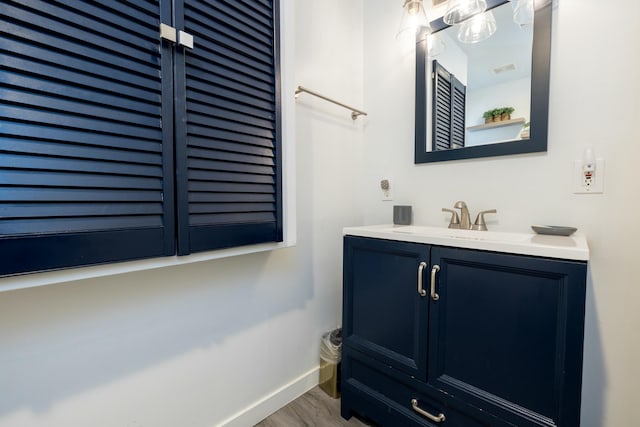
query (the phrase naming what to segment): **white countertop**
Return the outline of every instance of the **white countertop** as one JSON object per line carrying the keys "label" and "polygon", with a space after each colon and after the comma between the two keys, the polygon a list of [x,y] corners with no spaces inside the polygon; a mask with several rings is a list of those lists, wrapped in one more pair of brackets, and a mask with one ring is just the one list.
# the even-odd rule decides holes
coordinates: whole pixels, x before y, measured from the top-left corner
{"label": "white countertop", "polygon": [[589,261],[589,250],[586,239],[583,235],[576,233],[568,237],[562,236],[539,235],[534,233],[518,233],[491,231],[460,230],[441,227],[408,225],[406,226],[386,224],[380,225],[353,227],[345,227],[342,234],[347,235],[384,239],[481,250],[537,256],[570,260]]}

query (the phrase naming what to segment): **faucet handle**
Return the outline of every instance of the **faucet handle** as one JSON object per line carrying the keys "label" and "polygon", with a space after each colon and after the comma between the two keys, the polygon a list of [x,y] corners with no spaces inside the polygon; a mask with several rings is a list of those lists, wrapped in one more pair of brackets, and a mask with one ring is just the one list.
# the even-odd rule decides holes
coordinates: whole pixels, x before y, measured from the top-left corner
{"label": "faucet handle", "polygon": [[443,213],[444,212],[448,212],[452,214],[450,222],[448,228],[455,229],[460,229],[460,219],[459,219],[457,211],[451,210],[453,209],[442,208]]}
{"label": "faucet handle", "polygon": [[484,215],[490,213],[497,213],[497,209],[490,209],[492,210],[488,210],[479,212],[474,223],[471,228],[473,230],[483,231],[487,231],[488,230],[485,222]]}

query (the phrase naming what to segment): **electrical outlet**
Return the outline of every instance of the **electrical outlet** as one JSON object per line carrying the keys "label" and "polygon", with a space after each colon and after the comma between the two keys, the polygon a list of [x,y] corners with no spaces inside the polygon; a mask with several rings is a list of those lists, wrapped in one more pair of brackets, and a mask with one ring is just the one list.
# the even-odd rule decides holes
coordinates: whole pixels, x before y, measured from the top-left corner
{"label": "electrical outlet", "polygon": [[603,193],[604,187],[604,182],[605,164],[604,159],[596,159],[595,164],[595,168],[591,171],[584,171],[584,161],[580,160],[576,160],[574,163],[574,194],[594,194]]}
{"label": "electrical outlet", "polygon": [[391,201],[393,200],[391,192],[391,184],[389,179],[382,179],[380,182],[380,188],[382,191],[382,201]]}

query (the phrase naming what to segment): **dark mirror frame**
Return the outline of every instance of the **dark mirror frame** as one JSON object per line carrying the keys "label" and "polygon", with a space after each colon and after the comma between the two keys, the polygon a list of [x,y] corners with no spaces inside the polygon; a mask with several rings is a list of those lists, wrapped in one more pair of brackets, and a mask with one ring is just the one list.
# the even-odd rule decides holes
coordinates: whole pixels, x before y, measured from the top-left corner
{"label": "dark mirror frame", "polygon": [[[531,92],[530,135],[529,140],[517,140],[499,143],[437,151],[426,151],[427,133],[427,80],[426,71],[427,49],[427,40],[424,34],[418,35],[416,46],[415,139],[415,164],[509,155],[547,151],[548,126],[549,87],[552,11],[552,0],[545,1],[536,1],[534,22],[532,57]],[[449,27],[441,18],[430,23],[433,33]],[[487,0],[488,10],[507,2],[504,0]]]}

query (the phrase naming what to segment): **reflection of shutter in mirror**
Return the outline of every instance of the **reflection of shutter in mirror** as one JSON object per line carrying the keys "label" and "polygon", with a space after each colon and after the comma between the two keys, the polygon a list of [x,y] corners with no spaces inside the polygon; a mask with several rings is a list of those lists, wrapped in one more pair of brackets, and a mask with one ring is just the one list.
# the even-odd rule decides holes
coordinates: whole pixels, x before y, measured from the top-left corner
{"label": "reflection of shutter in mirror", "polygon": [[465,146],[465,119],[466,113],[465,109],[466,91],[466,87],[452,75],[452,93],[451,106],[452,110],[451,131],[451,144],[450,148],[461,148]]}
{"label": "reflection of shutter in mirror", "polygon": [[455,148],[461,148],[465,146],[465,112],[466,88],[454,75],[450,73],[435,60],[433,62],[433,136],[432,138],[434,150],[445,150]]}

